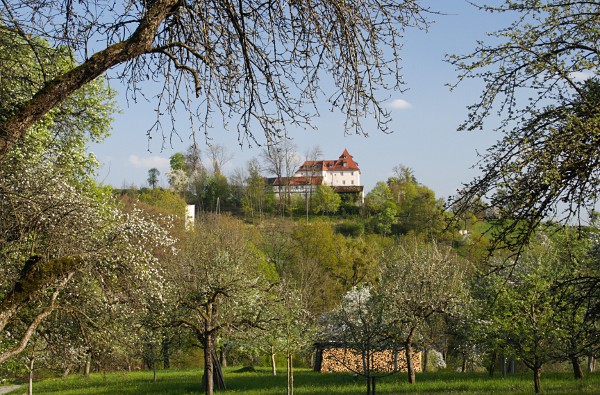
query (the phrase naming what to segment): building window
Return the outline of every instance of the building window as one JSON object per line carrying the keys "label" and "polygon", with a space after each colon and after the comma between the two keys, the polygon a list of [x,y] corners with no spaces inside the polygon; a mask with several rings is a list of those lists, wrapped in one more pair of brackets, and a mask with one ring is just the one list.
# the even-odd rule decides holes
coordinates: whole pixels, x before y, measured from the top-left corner
{"label": "building window", "polygon": [[345,185],[345,180],[344,181],[343,179],[342,184]]}
{"label": "building window", "polygon": [[351,184],[354,185],[354,180],[353,181],[352,179]]}

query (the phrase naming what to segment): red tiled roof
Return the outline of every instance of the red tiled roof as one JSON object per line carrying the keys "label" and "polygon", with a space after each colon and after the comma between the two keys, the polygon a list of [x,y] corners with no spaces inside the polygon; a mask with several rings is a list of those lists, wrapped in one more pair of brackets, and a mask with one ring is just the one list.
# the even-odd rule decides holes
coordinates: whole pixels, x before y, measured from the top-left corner
{"label": "red tiled roof", "polygon": [[310,161],[306,161],[300,166],[299,171],[360,171],[358,165],[353,159],[345,148],[343,152],[337,160],[328,160]]}
{"label": "red tiled roof", "polygon": [[272,179],[268,179],[268,183],[271,185],[276,186],[291,185],[289,186],[313,185],[321,185],[323,181],[323,177],[319,176],[308,178],[310,177],[283,177],[279,178],[277,177]]}

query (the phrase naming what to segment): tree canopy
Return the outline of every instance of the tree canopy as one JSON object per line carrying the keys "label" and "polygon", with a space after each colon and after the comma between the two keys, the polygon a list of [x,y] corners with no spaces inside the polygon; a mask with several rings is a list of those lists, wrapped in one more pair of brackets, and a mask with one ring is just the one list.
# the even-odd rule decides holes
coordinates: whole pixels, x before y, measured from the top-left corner
{"label": "tree canopy", "polygon": [[[391,3],[374,0],[355,0],[341,3],[315,0],[299,2],[291,1],[264,2],[255,0],[194,2],[163,0],[144,2],[127,1],[108,3],[98,0],[83,2],[56,0],[46,2],[2,1],[0,16],[0,32],[9,45],[15,45],[15,36],[35,53],[40,50],[32,36],[47,40],[56,51],[67,51],[80,61],[77,66],[53,75],[46,75],[33,94],[19,103],[11,117],[0,122],[0,156],[22,136],[28,128],[77,90],[115,66],[122,65],[117,74],[127,84],[134,99],[145,80],[161,80],[163,89],[157,104],[157,114],[168,113],[177,103],[190,112],[201,130],[208,131],[215,116],[222,116],[225,125],[236,115],[240,142],[252,143],[258,138],[253,131],[264,130],[266,142],[271,142],[285,135],[285,123],[307,124],[317,109],[316,102],[319,97],[326,97],[332,106],[340,109],[347,115],[346,130],[364,134],[360,121],[365,115],[374,115],[380,128],[385,129],[389,114],[379,103],[376,92],[381,87],[399,87],[403,83],[399,69],[401,38],[408,27],[427,27],[427,10],[416,0]],[[322,82],[325,72],[331,84]],[[157,121],[156,130],[164,130]],[[334,86],[324,93],[324,86]]]}
{"label": "tree canopy", "polygon": [[581,221],[598,201],[600,169],[599,101],[598,62],[599,50],[597,44],[600,39],[600,4],[595,1],[560,1],[556,0],[530,1],[507,1],[499,7],[480,7],[488,12],[515,12],[515,22],[507,28],[491,34],[494,39],[492,43],[479,42],[474,52],[463,56],[452,56],[448,59],[460,72],[460,81],[471,78],[482,79],[485,84],[481,99],[469,108],[469,115],[461,128],[467,130],[482,129],[486,119],[500,115],[499,129],[505,133],[504,137],[483,155],[479,164],[483,175],[469,183],[453,204],[461,210],[468,209],[469,202],[478,197],[489,197],[491,208],[510,208],[501,212],[503,218],[515,219],[495,235],[496,245],[523,245],[533,234],[536,227],[547,217],[567,222],[572,219]]}

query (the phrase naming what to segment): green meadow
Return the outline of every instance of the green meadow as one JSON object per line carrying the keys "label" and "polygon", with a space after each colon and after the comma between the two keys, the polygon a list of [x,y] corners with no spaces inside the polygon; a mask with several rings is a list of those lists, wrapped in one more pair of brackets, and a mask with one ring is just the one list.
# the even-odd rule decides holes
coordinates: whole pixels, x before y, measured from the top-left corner
{"label": "green meadow", "polygon": [[[158,372],[156,383],[151,372],[125,372],[92,374],[88,377],[73,375],[66,378],[47,379],[34,383],[34,394],[59,394],[70,395],[105,394],[201,394],[201,370],[171,370]],[[491,378],[485,373],[436,372],[419,374],[415,385],[408,384],[404,373],[380,379],[377,384],[377,394],[457,394],[471,395],[480,394],[533,394],[533,381],[529,374],[518,374],[505,377],[497,376]],[[307,369],[298,369],[295,374],[294,394],[301,395],[364,394],[366,386],[364,381],[349,374],[317,373]],[[215,392],[224,394],[265,395],[286,394],[286,376],[284,370],[277,376],[272,376],[268,369],[259,369],[255,372],[236,373],[235,368],[225,369],[225,379],[228,390]],[[575,381],[569,373],[548,373],[543,376],[543,388],[545,394],[600,394],[600,374],[587,375],[583,380]],[[28,392],[25,383],[21,388],[10,393],[14,395]]]}

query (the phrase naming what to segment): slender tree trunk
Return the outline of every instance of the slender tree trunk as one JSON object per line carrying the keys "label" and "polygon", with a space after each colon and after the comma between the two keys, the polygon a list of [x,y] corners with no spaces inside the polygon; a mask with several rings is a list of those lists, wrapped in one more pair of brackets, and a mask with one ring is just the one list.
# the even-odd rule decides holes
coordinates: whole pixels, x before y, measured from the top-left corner
{"label": "slender tree trunk", "polygon": [[376,395],[376,378],[374,375],[372,378],[371,376],[372,386],[372,395]]}
{"label": "slender tree trunk", "polygon": [[366,377],[366,382],[367,386],[366,395],[372,395],[372,391],[371,384],[372,386],[371,379],[371,378],[368,374]]}
{"label": "slender tree trunk", "polygon": [[270,354],[272,373],[273,376],[276,376],[277,372],[276,363],[276,356],[275,351],[273,346],[271,346],[271,354]]}
{"label": "slender tree trunk", "polygon": [[84,376],[87,377],[88,377],[90,373],[92,358],[92,354],[89,350],[86,356],[86,360],[84,370]]}
{"label": "slender tree trunk", "polygon": [[32,395],[33,393],[33,377],[35,356],[33,355],[31,356],[29,367],[29,374],[28,391],[28,395]]}
{"label": "slender tree trunk", "polygon": [[504,356],[503,355],[501,360],[502,364],[501,370],[502,368],[502,377],[505,377],[507,373],[507,358]]}
{"label": "slender tree trunk", "polygon": [[294,382],[293,369],[293,355],[292,353],[288,353],[287,358],[287,395],[293,395]]}
{"label": "slender tree trunk", "polygon": [[591,352],[588,356],[588,372],[591,373],[595,372],[595,367],[596,361],[594,356]]}
{"label": "slender tree trunk", "polygon": [[407,366],[408,382],[413,385],[416,381],[415,374],[412,357],[412,343],[414,335],[415,329],[413,326],[410,331],[409,335],[405,343],[406,360]]}
{"label": "slender tree trunk", "polygon": [[428,355],[429,355],[427,346],[423,350],[422,354],[423,354],[422,372],[427,372],[428,368]]}
{"label": "slender tree trunk", "polygon": [[464,352],[462,355],[463,359],[462,360],[461,372],[464,373],[466,372],[467,368],[467,358]]}
{"label": "slender tree trunk", "polygon": [[580,361],[578,357],[572,357],[571,359],[574,375],[575,380],[582,379],[584,376]]}
{"label": "slender tree trunk", "polygon": [[534,378],[534,385],[535,393],[536,395],[541,394],[543,393],[541,385],[541,366],[537,366],[533,368]]}
{"label": "slender tree trunk", "polygon": [[153,377],[153,382],[156,382],[157,376],[156,365],[156,361],[154,358],[152,361]]}

